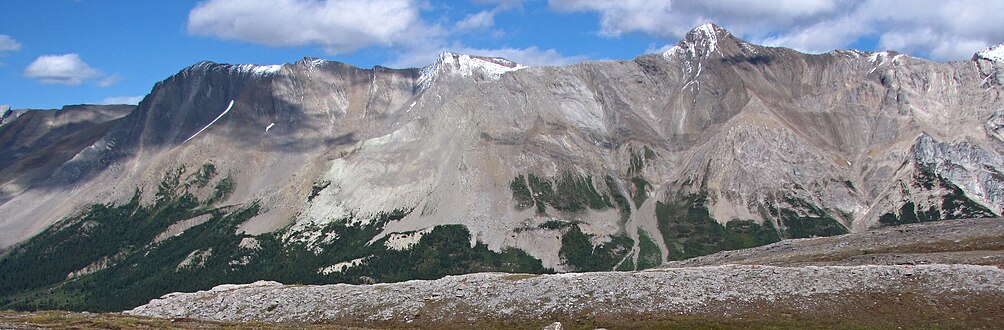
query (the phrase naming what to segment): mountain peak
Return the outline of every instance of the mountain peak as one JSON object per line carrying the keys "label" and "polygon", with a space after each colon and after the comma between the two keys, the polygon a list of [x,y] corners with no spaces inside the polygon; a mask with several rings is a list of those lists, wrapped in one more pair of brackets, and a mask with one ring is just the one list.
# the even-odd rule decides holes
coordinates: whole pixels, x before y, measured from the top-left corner
{"label": "mountain peak", "polygon": [[727,30],[718,25],[714,23],[709,22],[698,26],[694,28],[686,34],[684,39],[695,38],[707,39],[708,38],[715,38],[722,34],[731,34]]}
{"label": "mountain peak", "polygon": [[1004,62],[1004,43],[989,47],[974,54],[973,59],[986,59],[991,61],[1000,62]]}
{"label": "mountain peak", "polygon": [[667,57],[676,54],[684,54],[696,58],[704,58],[720,49],[719,42],[732,35],[731,33],[719,26],[713,23],[706,23],[696,27],[683,36],[678,44],[662,54]]}
{"label": "mountain peak", "polygon": [[464,77],[471,77],[477,75],[493,80],[498,78],[504,73],[518,70],[527,67],[505,58],[472,55],[449,52],[442,52],[436,62],[422,69],[421,75],[419,79],[419,85],[424,89],[437,76],[442,72],[451,75],[458,75]]}

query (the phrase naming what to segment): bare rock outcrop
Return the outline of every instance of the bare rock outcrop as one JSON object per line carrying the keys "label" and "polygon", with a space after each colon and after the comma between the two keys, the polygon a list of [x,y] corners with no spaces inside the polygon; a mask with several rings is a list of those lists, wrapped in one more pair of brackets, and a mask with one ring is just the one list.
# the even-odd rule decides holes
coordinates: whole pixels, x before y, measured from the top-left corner
{"label": "bare rock outcrop", "polygon": [[741,315],[766,312],[760,308],[818,313],[850,304],[867,302],[874,294],[896,300],[908,296],[925,298],[915,301],[901,300],[911,308],[916,304],[1004,294],[1004,271],[997,267],[962,265],[785,267],[727,265],[634,272],[538,275],[488,273],[452,276],[438,280],[369,285],[290,286],[274,282],[259,282],[243,285],[225,285],[194,293],[173,293],[124,313],[134,315],[231,321],[287,322],[335,322],[339,324],[389,326],[451,324],[455,326],[475,321],[503,320],[513,325],[550,320],[567,320],[577,318],[599,318],[614,319],[618,316],[639,315],[660,316]]}

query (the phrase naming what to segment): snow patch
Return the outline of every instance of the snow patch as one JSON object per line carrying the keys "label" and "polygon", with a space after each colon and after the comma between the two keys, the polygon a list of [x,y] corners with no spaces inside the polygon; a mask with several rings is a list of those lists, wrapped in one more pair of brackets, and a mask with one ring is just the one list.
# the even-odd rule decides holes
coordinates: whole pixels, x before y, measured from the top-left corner
{"label": "snow patch", "polygon": [[884,58],[888,57],[889,53],[890,52],[875,52],[870,55],[869,54],[868,60],[873,63],[882,61]]}
{"label": "snow patch", "polygon": [[906,56],[905,54],[894,53],[885,51],[881,52],[877,52],[871,53],[868,57],[869,61],[879,65],[889,62],[896,63],[900,59]]}
{"label": "snow patch", "polygon": [[262,76],[271,75],[277,73],[282,69],[282,65],[266,65],[244,64],[231,66],[231,70],[238,72],[244,73],[248,73],[255,76]]}
{"label": "snow patch", "polygon": [[704,42],[704,45],[707,53],[710,53],[716,51],[718,46],[718,40],[716,31],[714,25],[710,23],[706,23],[694,29],[691,33],[695,33],[699,35]]}
{"label": "snow patch", "polygon": [[691,58],[706,58],[718,50],[719,46],[718,32],[720,28],[711,23],[707,23],[693,29],[685,35],[678,45],[671,48],[662,54],[667,59],[676,55],[685,55]]}
{"label": "snow patch", "polygon": [[275,124],[274,122],[272,123],[270,123],[265,129],[266,134]]}
{"label": "snow patch", "polygon": [[435,63],[422,69],[418,82],[419,86],[423,89],[429,85],[441,72],[451,75],[458,75],[464,77],[471,77],[479,73],[492,80],[497,80],[502,74],[526,68],[526,66],[503,58],[478,56],[443,52]]}
{"label": "snow patch", "polygon": [[194,134],[184,141],[181,143],[183,144],[194,138],[202,132],[209,128],[212,125],[216,122],[222,117],[229,112],[234,104],[234,100],[231,100],[227,108],[218,116],[212,121]]}
{"label": "snow patch", "polygon": [[318,67],[326,63],[328,61],[323,59],[315,58],[311,58],[306,62],[310,67],[314,68]]}
{"label": "snow patch", "polygon": [[975,57],[985,59],[996,62],[1004,62],[1004,44],[997,44],[999,45],[992,46],[984,50],[980,51],[975,54]]}

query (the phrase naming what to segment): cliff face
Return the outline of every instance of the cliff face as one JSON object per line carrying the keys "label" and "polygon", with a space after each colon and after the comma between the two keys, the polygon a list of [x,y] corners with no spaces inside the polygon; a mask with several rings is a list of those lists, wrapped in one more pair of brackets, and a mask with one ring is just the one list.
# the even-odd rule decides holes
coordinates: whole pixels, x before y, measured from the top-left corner
{"label": "cliff face", "polygon": [[[50,175],[29,175],[5,166],[3,174],[31,181],[6,191],[0,207],[1,247],[24,241],[56,221],[50,231],[70,230],[97,204],[153,210],[148,217],[131,208],[128,216],[155,223],[139,240],[83,259],[129,255],[182,241],[188,230],[232,218],[218,240],[240,247],[224,254],[221,247],[178,244],[174,270],[184,265],[240,267],[267,260],[267,249],[308,253],[309,282],[391,280],[370,274],[389,254],[431,247],[431,235],[459,234],[446,242],[467,242],[472,251],[524,253],[539,266],[561,270],[641,269],[666,261],[791,238],[824,236],[910,222],[1000,215],[1004,207],[1002,165],[1000,63],[978,55],[968,62],[936,63],[893,52],[839,51],[818,55],[748,44],[715,25],[697,27],[671,50],[626,61],[589,62],[561,67],[527,67],[502,59],[447,53],[424,69],[364,69],[314,58],[277,66],[198,63],[157,84],[136,110],[85,134],[63,158],[48,158]],[[23,115],[0,126],[0,136],[20,136],[17,123],[30,119]],[[451,273],[499,268],[462,262]],[[164,207],[185,206],[163,219]]]}

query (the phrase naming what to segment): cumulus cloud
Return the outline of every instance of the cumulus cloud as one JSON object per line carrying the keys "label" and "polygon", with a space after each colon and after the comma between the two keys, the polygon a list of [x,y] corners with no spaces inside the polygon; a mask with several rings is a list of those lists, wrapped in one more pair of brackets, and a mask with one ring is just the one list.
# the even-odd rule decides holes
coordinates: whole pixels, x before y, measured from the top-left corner
{"label": "cumulus cloud", "polygon": [[392,47],[416,42],[420,39],[436,35],[438,29],[426,25],[419,16],[420,5],[414,0],[343,0],[339,1],[293,0],[209,0],[198,5],[190,11],[187,26],[189,33],[274,46],[322,45],[331,54],[344,53],[372,46],[383,46]]}
{"label": "cumulus cloud", "polygon": [[925,55],[938,59],[958,60],[970,58],[974,51],[996,44],[1004,42],[1004,20],[1000,20],[1000,13],[1004,12],[1004,2],[971,0],[953,1],[936,1],[926,0],[910,1],[896,0],[882,1],[872,0],[861,6],[855,15],[883,28],[884,32],[879,35],[879,46],[886,49],[892,49]]}
{"label": "cumulus cloud", "polygon": [[1004,21],[999,18],[1004,9],[1004,1],[984,0],[943,1],[937,0],[778,0],[774,1],[734,0],[709,1],[693,0],[661,1],[655,0],[549,0],[550,8],[562,12],[593,12],[599,15],[599,34],[615,37],[627,33],[643,33],[658,37],[679,38],[693,27],[706,22],[716,22],[738,35],[758,43],[789,47],[808,52],[821,52],[849,47],[865,37],[879,40],[879,48],[898,50],[942,60],[966,59],[975,51],[993,44],[1004,42]]}
{"label": "cumulus cloud", "polygon": [[136,105],[146,96],[142,95],[137,96],[127,96],[109,97],[104,99],[100,104],[123,104]]}
{"label": "cumulus cloud", "polygon": [[[390,67],[421,67],[434,62],[440,53],[447,51],[478,55],[503,57],[528,65],[560,65],[585,60],[586,56],[564,56],[554,49],[541,49],[537,47],[484,49],[471,48],[451,38],[469,31],[491,29],[495,24],[494,19],[498,13],[522,8],[523,0],[475,0],[476,3],[495,5],[492,9],[472,13],[457,21],[446,24],[447,28],[425,22],[420,15],[421,10],[428,9],[428,4],[421,0],[209,0],[199,4],[189,12],[187,27],[188,33],[277,47],[315,45],[323,46],[329,54],[346,53],[370,47],[388,47],[396,57],[384,64]],[[492,35],[501,35],[503,31],[497,30]]]}
{"label": "cumulus cloud", "polygon": [[7,35],[0,34],[0,54],[7,52],[11,52],[19,50],[22,46],[18,41]]}
{"label": "cumulus cloud", "polygon": [[89,79],[103,76],[99,70],[93,68],[82,60],[78,54],[65,54],[63,55],[44,55],[39,57],[33,62],[23,71],[23,75],[28,78],[34,79],[46,84],[79,85]]}

